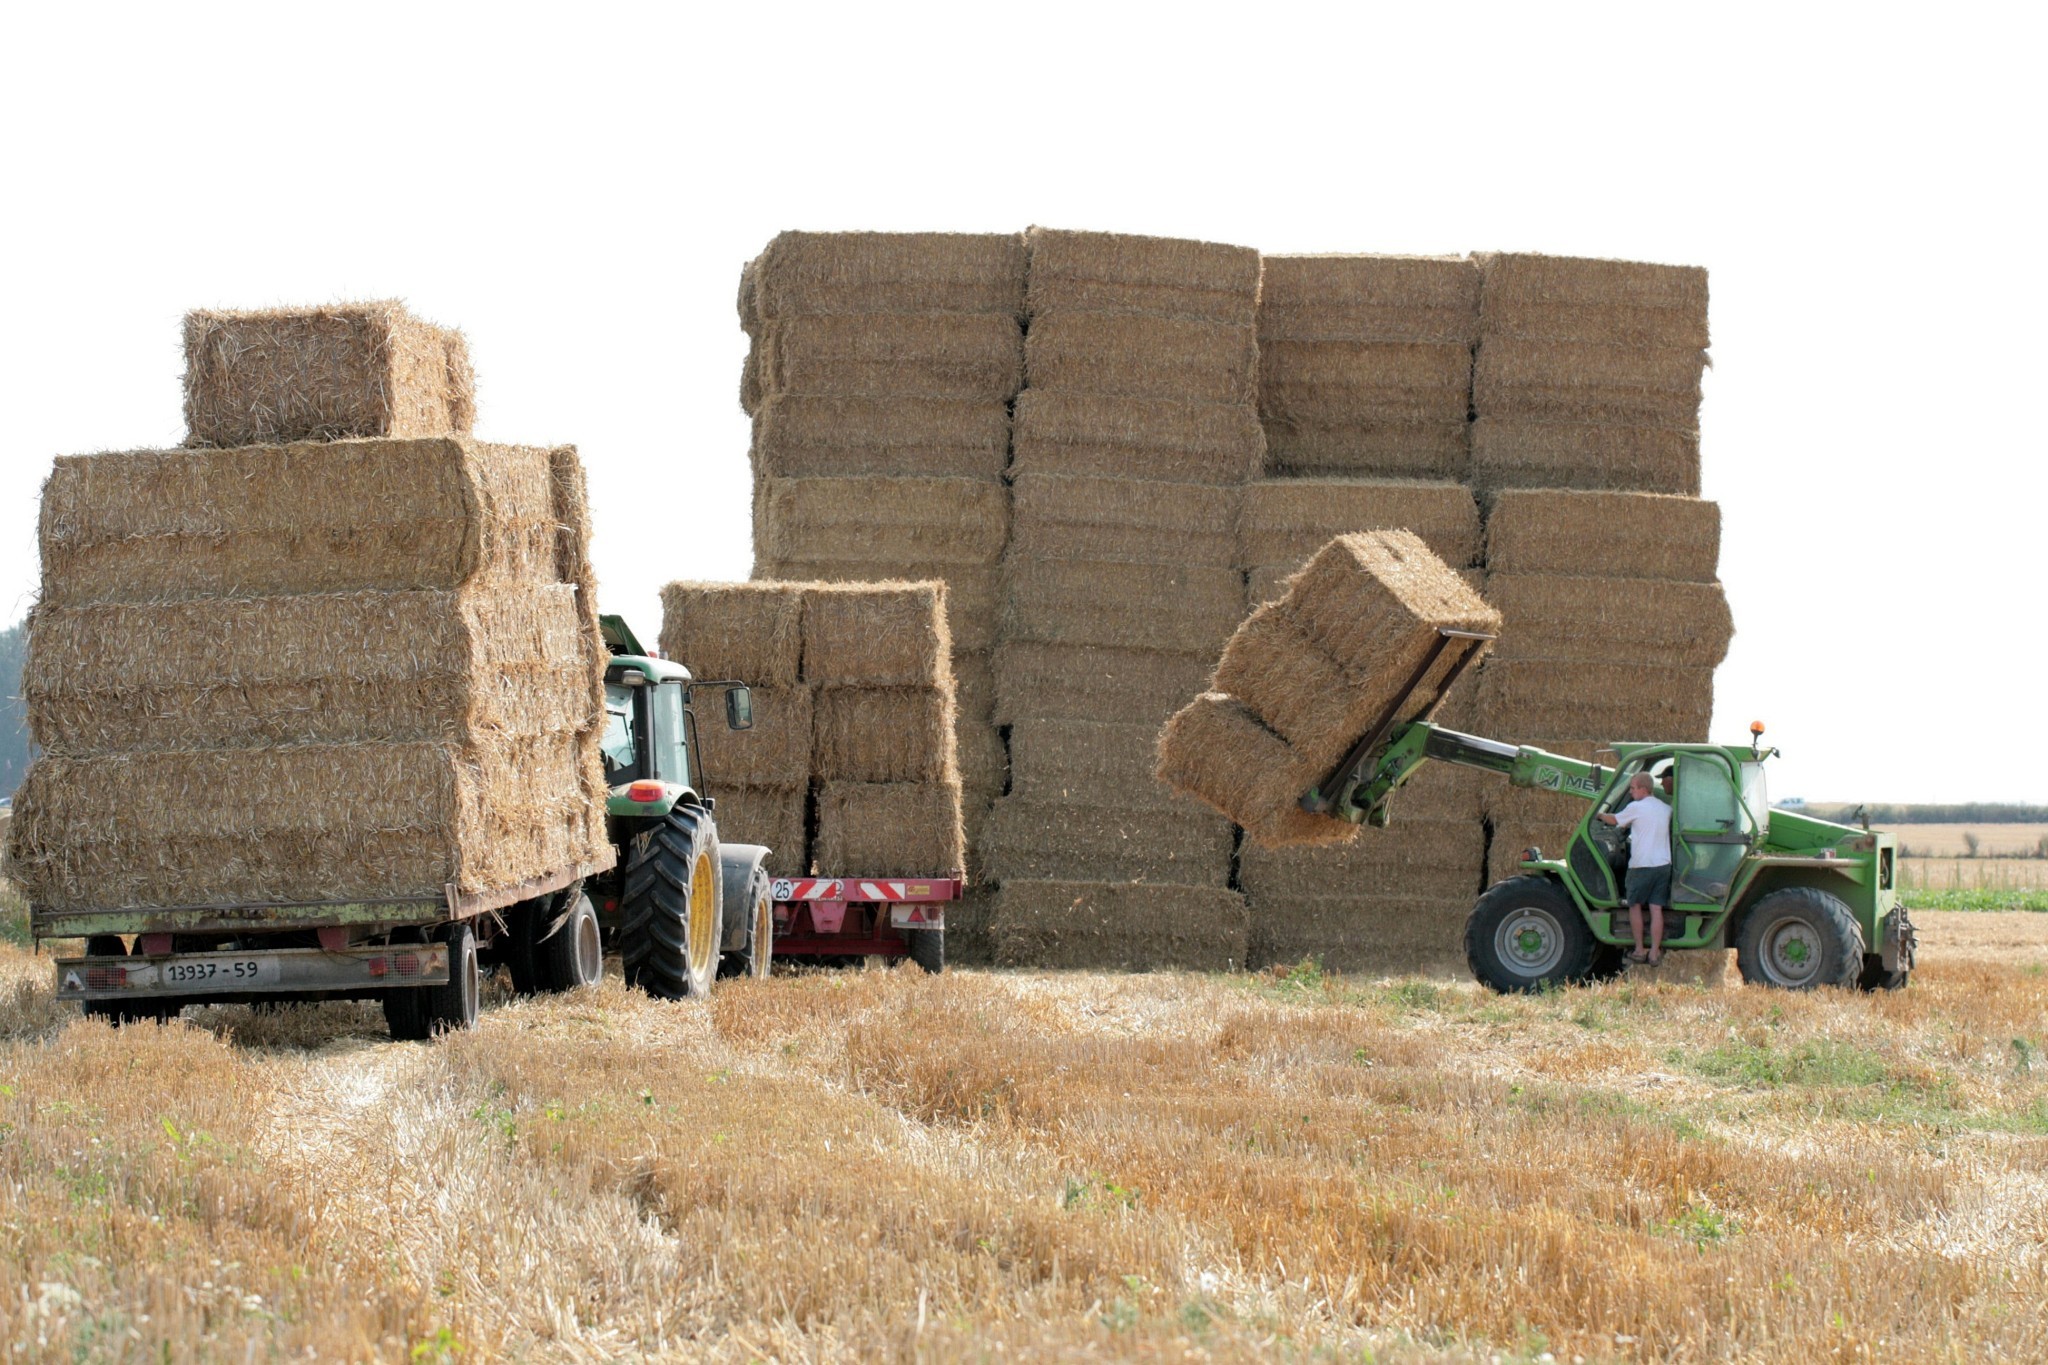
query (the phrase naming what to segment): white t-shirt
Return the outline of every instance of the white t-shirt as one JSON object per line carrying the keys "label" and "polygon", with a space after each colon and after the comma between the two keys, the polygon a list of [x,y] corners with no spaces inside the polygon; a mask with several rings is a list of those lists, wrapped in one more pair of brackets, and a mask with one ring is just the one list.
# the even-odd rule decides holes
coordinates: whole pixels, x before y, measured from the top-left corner
{"label": "white t-shirt", "polygon": [[1616,813],[1616,824],[1630,832],[1630,849],[1629,866],[1633,869],[1667,866],[1672,862],[1670,843],[1671,808],[1654,795],[1633,801]]}

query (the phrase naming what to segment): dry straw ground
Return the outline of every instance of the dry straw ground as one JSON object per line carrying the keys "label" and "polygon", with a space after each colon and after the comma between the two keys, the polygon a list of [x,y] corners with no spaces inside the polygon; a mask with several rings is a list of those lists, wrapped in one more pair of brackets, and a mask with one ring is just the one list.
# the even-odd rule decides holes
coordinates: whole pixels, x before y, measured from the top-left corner
{"label": "dry straw ground", "polygon": [[709,1007],[653,1003],[618,987],[490,1009],[476,1032],[427,1046],[381,1042],[373,1010],[339,1005],[271,1015],[221,1008],[119,1033],[53,1006],[46,961],[0,945],[0,1217],[12,1291],[0,1299],[0,1342],[11,1359],[586,1359],[642,1354],[691,1359],[1222,1359],[1957,1360],[2048,1355],[2048,916],[1930,916],[1928,961],[1910,991],[1881,997],[1629,984],[1509,1001],[1448,981],[1182,975],[819,973],[723,983]]}

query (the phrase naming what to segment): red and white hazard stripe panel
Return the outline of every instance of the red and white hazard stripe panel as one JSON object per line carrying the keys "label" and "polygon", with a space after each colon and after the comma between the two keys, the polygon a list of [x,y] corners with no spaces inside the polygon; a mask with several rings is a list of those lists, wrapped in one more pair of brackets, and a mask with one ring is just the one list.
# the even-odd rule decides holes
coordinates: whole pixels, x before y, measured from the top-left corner
{"label": "red and white hazard stripe panel", "polygon": [[921,902],[958,900],[961,884],[957,879],[940,878],[932,879],[784,878],[773,881],[771,892],[774,901]]}

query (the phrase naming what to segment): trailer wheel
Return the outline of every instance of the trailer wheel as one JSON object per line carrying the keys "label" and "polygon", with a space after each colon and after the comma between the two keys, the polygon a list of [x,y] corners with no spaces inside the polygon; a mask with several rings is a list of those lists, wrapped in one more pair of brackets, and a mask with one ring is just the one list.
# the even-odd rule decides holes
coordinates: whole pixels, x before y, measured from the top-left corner
{"label": "trailer wheel", "polygon": [[1465,934],[1466,959],[1475,978],[1499,993],[1530,992],[1552,986],[1585,982],[1592,974],[1599,945],[1571,897],[1549,877],[1522,876],[1500,882],[1483,894],[1468,918]]}
{"label": "trailer wheel", "polygon": [[466,922],[448,925],[438,935],[449,947],[450,980],[447,984],[397,989],[385,993],[382,1003],[387,1025],[393,1038],[400,1041],[420,1041],[449,1030],[476,1027],[481,989],[481,976],[474,933]]}
{"label": "trailer wheel", "polygon": [[945,970],[944,929],[906,930],[909,941],[909,958],[927,974],[939,974]]}
{"label": "trailer wheel", "polygon": [[545,911],[553,902],[553,896],[521,902],[508,908],[504,915],[506,932],[501,936],[497,957],[508,969],[514,992],[523,996],[544,990],[540,946],[535,937],[546,926]]}
{"label": "trailer wheel", "polygon": [[534,946],[541,965],[541,989],[558,992],[596,984],[601,980],[603,972],[602,938],[594,907],[587,895],[579,892],[567,918],[549,939]]}
{"label": "trailer wheel", "polygon": [[1838,897],[1813,887],[1788,887],[1769,893],[1755,903],[1744,918],[1736,943],[1738,968],[1745,983],[1805,991],[1822,985],[1853,986],[1864,972],[1864,943],[1853,913]]}
{"label": "trailer wheel", "polygon": [[[155,1000],[142,1004],[101,1000],[81,1002],[82,1013],[87,1017],[104,1019],[116,1028],[129,1023],[151,1022],[163,1023],[177,1016],[182,1007],[173,1000]],[[93,957],[121,957],[130,955],[129,948],[118,935],[105,934],[88,937],[85,947],[86,955]]]}
{"label": "trailer wheel", "polygon": [[[770,975],[773,955],[774,917],[772,881],[764,865],[757,858],[743,863],[725,861],[725,904],[746,917],[744,945],[738,950],[723,956],[719,971],[720,976],[745,976],[764,979]],[[721,849],[722,859],[730,860],[735,846],[727,845]]]}
{"label": "trailer wheel", "polygon": [[708,995],[720,956],[722,895],[715,828],[709,815],[701,807],[679,804],[656,826],[634,837],[630,844],[620,902],[621,955],[627,983],[659,998],[674,999]]}

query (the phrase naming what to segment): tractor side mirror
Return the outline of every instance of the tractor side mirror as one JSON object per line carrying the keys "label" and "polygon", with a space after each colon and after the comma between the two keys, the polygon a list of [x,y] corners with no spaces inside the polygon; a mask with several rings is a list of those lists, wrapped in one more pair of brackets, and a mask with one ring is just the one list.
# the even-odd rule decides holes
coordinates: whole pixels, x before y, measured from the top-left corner
{"label": "tractor side mirror", "polygon": [[744,685],[730,687],[725,693],[725,703],[728,728],[735,731],[744,731],[753,727],[753,715],[750,688]]}

